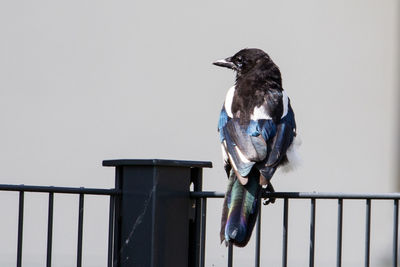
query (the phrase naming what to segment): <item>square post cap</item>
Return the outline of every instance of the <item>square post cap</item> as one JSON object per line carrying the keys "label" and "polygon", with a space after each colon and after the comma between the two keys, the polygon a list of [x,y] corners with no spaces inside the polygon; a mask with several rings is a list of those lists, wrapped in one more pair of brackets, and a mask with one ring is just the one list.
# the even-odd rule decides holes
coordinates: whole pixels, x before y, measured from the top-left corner
{"label": "square post cap", "polygon": [[160,159],[117,159],[113,160],[103,160],[102,165],[107,167],[130,166],[164,166],[175,167],[196,168],[212,168],[212,162],[208,161],[194,161],[182,160]]}

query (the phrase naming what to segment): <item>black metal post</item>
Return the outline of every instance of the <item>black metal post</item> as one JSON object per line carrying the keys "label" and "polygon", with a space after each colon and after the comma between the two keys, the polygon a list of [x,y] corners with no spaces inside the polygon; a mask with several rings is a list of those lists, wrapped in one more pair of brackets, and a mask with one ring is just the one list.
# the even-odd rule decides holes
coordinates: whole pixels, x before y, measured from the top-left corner
{"label": "black metal post", "polygon": [[205,249],[206,231],[206,222],[207,204],[207,198],[203,198],[202,200],[201,217],[201,241],[200,260],[200,267],[204,267],[205,265]]}
{"label": "black metal post", "polygon": [[[119,254],[121,242],[120,243],[121,233],[120,227],[121,221],[121,196],[122,192],[120,192],[120,195],[116,196],[115,202],[114,213],[114,221],[113,242],[113,248],[112,263],[113,263],[112,267],[118,267],[119,262]],[[118,190],[122,187],[121,182],[122,172],[123,168],[115,168],[115,189]]]}
{"label": "black metal post", "polygon": [[109,224],[108,243],[108,254],[107,267],[113,267],[113,252],[114,224],[114,220],[115,212],[114,214],[115,204],[115,196],[111,195],[110,197],[109,212]]}
{"label": "black metal post", "polygon": [[115,207],[116,218],[114,228],[114,267],[142,266],[155,267],[161,266],[166,267],[187,267],[190,261],[189,248],[189,225],[191,201],[189,191],[193,168],[212,167],[211,162],[178,161],[174,160],[111,160],[103,162],[103,166],[111,166],[116,167],[116,187],[121,193]]}
{"label": "black metal post", "polygon": [[[192,199],[190,209],[191,214],[191,219],[189,223],[189,266],[194,267],[201,267],[202,251],[203,238],[202,235],[202,218],[203,202],[201,198]],[[191,171],[191,181],[193,184],[193,192],[202,192],[202,168],[193,168]]]}

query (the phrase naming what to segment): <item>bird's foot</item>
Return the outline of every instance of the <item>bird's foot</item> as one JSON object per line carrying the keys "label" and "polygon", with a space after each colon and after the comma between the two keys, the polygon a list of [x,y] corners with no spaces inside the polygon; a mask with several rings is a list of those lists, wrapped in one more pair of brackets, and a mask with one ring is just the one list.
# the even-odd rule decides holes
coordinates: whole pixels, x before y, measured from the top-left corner
{"label": "bird's foot", "polygon": [[[274,188],[270,182],[269,182],[266,188],[263,187],[262,189],[262,193],[273,193],[275,192]],[[275,203],[276,199],[275,197],[267,197],[269,198],[264,198],[263,204],[266,205],[270,204],[271,203]]]}

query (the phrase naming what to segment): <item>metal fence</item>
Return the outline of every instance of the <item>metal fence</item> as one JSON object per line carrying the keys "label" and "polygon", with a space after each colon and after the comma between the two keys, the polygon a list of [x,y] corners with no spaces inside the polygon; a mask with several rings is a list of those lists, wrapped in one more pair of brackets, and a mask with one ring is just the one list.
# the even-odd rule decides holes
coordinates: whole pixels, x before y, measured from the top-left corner
{"label": "metal fence", "polygon": [[[104,166],[116,167],[115,189],[106,189],[9,185],[0,185],[0,191],[14,191],[19,193],[18,231],[17,240],[17,267],[22,266],[22,251],[24,220],[24,192],[33,192],[48,193],[47,253],[46,267],[52,266],[53,223],[54,194],[74,194],[79,196],[79,207],[76,267],[82,266],[82,247],[84,204],[85,195],[102,195],[109,198],[108,247],[107,267],[143,266],[148,267],[205,267],[207,201],[211,198],[223,198],[225,193],[202,191],[202,169],[212,167],[211,162],[165,160],[111,160],[102,162]],[[392,265],[397,267],[398,259],[398,208],[400,193],[378,194],[309,193],[284,192],[266,194],[261,197],[283,199],[282,238],[282,266],[286,267],[288,263],[289,205],[292,199],[306,199],[310,201],[309,242],[309,267],[314,266],[315,250],[316,204],[323,199],[337,200],[337,233],[336,266],[342,266],[343,200],[357,199],[365,201],[365,249],[364,266],[370,266],[371,212],[371,202],[382,200],[393,200],[393,238]],[[261,206],[255,229],[255,266],[260,267],[261,221]],[[229,244],[227,267],[233,266],[233,247]]]}
{"label": "metal fence", "polygon": [[[47,236],[46,266],[49,267],[52,265],[53,225],[54,201],[54,194],[74,194],[79,195],[79,213],[77,225],[78,225],[77,250],[76,266],[81,267],[82,265],[82,247],[83,227],[84,199],[85,195],[103,195],[110,196],[109,225],[109,236],[108,247],[113,248],[113,240],[114,206],[115,198],[118,194],[118,190],[114,189],[103,189],[81,188],[62,187],[44,186],[11,185],[0,185],[0,191],[14,191],[19,192],[18,224],[17,245],[17,267],[22,266],[22,248],[23,240],[24,218],[24,197],[26,192],[48,193],[48,213]],[[112,266],[112,252],[109,248],[108,259],[108,267]]]}
{"label": "metal fence", "polygon": [[[282,242],[282,266],[286,267],[288,260],[288,237],[289,203],[291,199],[306,199],[310,200],[310,222],[309,227],[310,231],[309,256],[309,266],[314,267],[315,250],[316,208],[317,200],[328,199],[332,199],[337,200],[337,235],[336,266],[342,266],[342,247],[343,225],[343,200],[365,200],[365,243],[364,266],[370,267],[370,250],[371,228],[371,204],[372,200],[376,201],[383,200],[393,200],[393,235],[392,266],[397,267],[398,259],[398,225],[399,213],[398,209],[400,193],[369,194],[335,193],[321,193],[313,192],[309,193],[303,192],[277,192],[264,194],[262,198],[273,198],[284,199],[282,225],[283,223]],[[219,192],[210,192],[198,191],[196,192],[191,192],[191,197],[201,201],[201,229],[205,229],[201,233],[201,237],[202,243],[200,252],[200,266],[204,267],[205,249],[206,210],[208,198],[223,198],[225,193]],[[255,253],[255,266],[260,267],[261,219],[261,206],[255,227],[256,231],[255,236],[256,240]],[[233,247],[229,243],[228,250],[228,267],[233,266]]]}

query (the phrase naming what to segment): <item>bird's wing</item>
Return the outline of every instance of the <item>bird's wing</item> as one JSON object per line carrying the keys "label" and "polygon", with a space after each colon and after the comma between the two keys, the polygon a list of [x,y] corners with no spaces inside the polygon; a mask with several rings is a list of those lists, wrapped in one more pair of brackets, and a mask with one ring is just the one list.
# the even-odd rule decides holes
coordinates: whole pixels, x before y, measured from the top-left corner
{"label": "bird's wing", "polygon": [[226,150],[225,139],[224,131],[223,129],[227,123],[229,119],[229,118],[224,107],[224,105],[221,111],[219,120],[218,125],[218,130],[221,143],[222,154],[224,162],[224,168],[226,172],[228,178],[230,177],[230,173],[232,168],[231,163],[230,165],[228,154]]}
{"label": "bird's wing", "polygon": [[277,126],[277,130],[275,135],[272,141],[271,150],[268,156],[268,161],[267,159],[266,165],[271,167],[278,165],[286,154],[287,149],[291,144],[295,135],[296,126],[294,120],[294,114],[291,108],[289,106],[289,110],[286,116],[282,118]]}
{"label": "bird's wing", "polygon": [[225,140],[223,141],[223,145],[225,149],[228,156],[229,161],[235,172],[242,184],[247,184],[247,177],[250,171],[255,163],[250,156],[254,156],[254,149],[250,138],[247,134],[240,130],[239,132],[235,132],[237,129],[237,121],[231,119],[223,129]]}
{"label": "bird's wing", "polygon": [[270,141],[270,150],[267,157],[264,161],[257,164],[257,167],[265,179],[269,181],[272,177],[276,169],[280,163],[282,163],[287,151],[287,150],[292,143],[294,138],[296,134],[296,126],[294,116],[294,114],[289,104],[288,112],[280,121],[277,125],[276,133]]}
{"label": "bird's wing", "polygon": [[221,114],[218,129],[219,127],[220,138],[222,145],[223,153],[226,153],[227,163],[232,167],[242,184],[247,184],[247,177],[254,165],[258,162],[264,161],[267,155],[267,142],[271,137],[275,135],[276,127],[272,120],[260,120],[256,121],[252,120],[246,125],[241,125],[239,119],[228,117],[225,110],[223,107]]}

